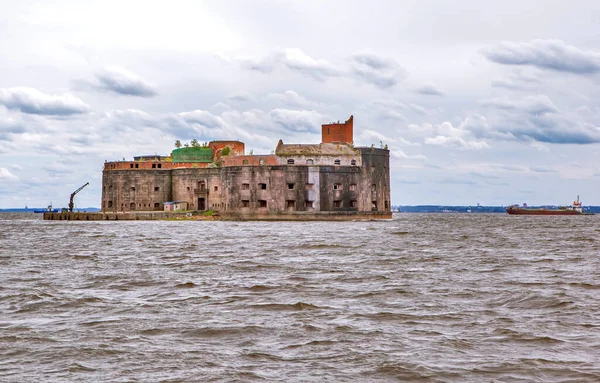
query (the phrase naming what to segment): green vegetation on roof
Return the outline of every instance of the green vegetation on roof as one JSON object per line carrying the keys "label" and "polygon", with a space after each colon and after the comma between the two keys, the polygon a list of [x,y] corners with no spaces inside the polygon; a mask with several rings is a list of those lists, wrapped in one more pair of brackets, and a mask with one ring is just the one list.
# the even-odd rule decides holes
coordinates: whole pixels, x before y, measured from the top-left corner
{"label": "green vegetation on roof", "polygon": [[173,162],[190,162],[209,163],[213,162],[213,150],[208,147],[183,147],[172,151]]}

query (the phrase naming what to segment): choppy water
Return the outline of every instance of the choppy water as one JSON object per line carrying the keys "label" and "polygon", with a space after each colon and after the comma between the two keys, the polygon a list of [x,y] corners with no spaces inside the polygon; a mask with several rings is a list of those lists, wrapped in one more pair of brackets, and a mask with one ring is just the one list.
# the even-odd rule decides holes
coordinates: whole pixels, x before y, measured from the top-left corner
{"label": "choppy water", "polygon": [[0,382],[65,381],[154,381],[177,382],[199,381],[472,382],[599,382],[600,376],[600,217],[531,217],[496,214],[401,214],[386,222],[260,223],[144,221],[92,222],[41,221],[32,215],[2,214],[0,220]]}

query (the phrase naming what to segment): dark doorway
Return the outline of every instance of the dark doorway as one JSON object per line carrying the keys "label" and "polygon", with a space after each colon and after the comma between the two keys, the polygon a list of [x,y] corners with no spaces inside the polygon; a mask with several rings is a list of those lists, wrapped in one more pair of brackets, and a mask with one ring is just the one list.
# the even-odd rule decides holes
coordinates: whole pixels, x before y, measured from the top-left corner
{"label": "dark doorway", "polygon": [[198,198],[198,210],[202,211],[206,210],[205,198]]}

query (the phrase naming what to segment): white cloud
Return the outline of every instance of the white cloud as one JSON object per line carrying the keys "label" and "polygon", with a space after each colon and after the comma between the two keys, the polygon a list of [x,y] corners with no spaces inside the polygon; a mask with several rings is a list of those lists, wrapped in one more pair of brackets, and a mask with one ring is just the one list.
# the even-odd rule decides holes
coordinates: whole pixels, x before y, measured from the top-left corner
{"label": "white cloud", "polygon": [[600,53],[589,50],[584,50],[566,43],[560,40],[547,40],[537,39],[530,42],[503,42],[495,47],[484,50],[484,55],[490,60],[497,63],[508,65],[529,65],[544,69],[549,69],[561,72],[567,72],[579,74],[588,74],[600,71]]}
{"label": "white cloud", "polygon": [[267,100],[274,101],[285,105],[302,107],[310,104],[308,100],[307,100],[302,96],[295,92],[291,90],[287,90],[282,93],[271,93],[266,96]]}
{"label": "white cloud", "polygon": [[8,88],[0,89],[0,103],[9,109],[21,110],[23,113],[43,115],[65,116],[86,113],[90,111],[90,107],[78,98],[70,94],[56,95],[48,95],[34,88],[22,87],[17,87],[13,88]]}
{"label": "white cloud", "polygon": [[0,180],[7,181],[13,181],[18,180],[18,177],[12,174],[8,169],[4,168],[0,168]]}

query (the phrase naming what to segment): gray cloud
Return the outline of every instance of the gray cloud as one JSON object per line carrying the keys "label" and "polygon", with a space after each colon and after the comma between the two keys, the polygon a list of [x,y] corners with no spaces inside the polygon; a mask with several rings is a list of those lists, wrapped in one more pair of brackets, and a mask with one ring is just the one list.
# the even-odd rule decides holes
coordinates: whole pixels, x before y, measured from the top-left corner
{"label": "gray cloud", "polygon": [[502,111],[494,123],[494,129],[496,133],[508,135],[504,138],[510,139],[510,137],[526,141],[535,141],[558,144],[588,144],[600,142],[600,128],[583,120],[579,115],[561,112],[547,96],[543,95],[525,97],[520,100],[515,100],[506,98],[484,101],[482,105]]}
{"label": "gray cloud", "polygon": [[115,94],[129,96],[152,97],[158,94],[154,86],[146,82],[138,76],[120,67],[109,67],[95,74],[96,80],[98,82],[89,84],[94,89]]}
{"label": "gray cloud", "polygon": [[559,113],[558,109],[546,95],[537,95],[535,96],[528,96],[520,100],[515,100],[507,97],[483,101],[480,103],[484,106],[492,107],[507,110],[513,110],[524,111],[530,114]]}
{"label": "gray cloud", "polygon": [[86,113],[90,111],[90,107],[78,98],[70,94],[58,95],[49,95],[33,88],[19,87],[9,88],[0,89],[0,103],[9,109],[18,110],[24,113],[41,115],[60,116],[66,116]]}
{"label": "gray cloud", "polygon": [[244,91],[240,91],[229,95],[227,98],[228,100],[236,102],[254,102],[255,98],[248,92]]}
{"label": "gray cloud", "polygon": [[[245,69],[267,73],[271,73],[278,67],[285,67],[291,71],[303,74],[322,82],[330,78],[342,76],[358,79],[382,89],[388,88],[395,85],[406,76],[406,71],[393,59],[383,57],[368,51],[355,52],[349,59],[349,66],[343,67],[337,66],[324,59],[316,59],[308,55],[298,48],[288,48],[261,59],[250,57],[237,57],[232,60],[237,62]],[[228,61],[232,59],[223,58]]]}
{"label": "gray cloud", "polygon": [[540,86],[540,80],[535,76],[530,75],[522,73],[518,71],[504,78],[492,81],[491,83],[492,87],[499,88],[503,88],[511,90],[529,90],[537,88]]}
{"label": "gray cloud", "polygon": [[581,49],[567,44],[560,40],[542,40],[538,39],[530,42],[504,42],[493,48],[488,49],[483,52],[486,57],[491,61],[502,64],[509,65],[529,65],[544,69],[549,69],[562,72],[568,72],[578,74],[585,74],[596,73],[600,68],[600,54],[594,51]]}
{"label": "gray cloud", "polygon": [[315,59],[306,54],[302,50],[295,48],[289,48],[275,53],[263,59],[249,58],[235,58],[245,69],[267,73],[272,72],[276,66],[282,66],[292,71],[307,75],[319,81],[323,81],[330,77],[341,76],[341,71],[326,60],[322,59]]}
{"label": "gray cloud", "polygon": [[432,84],[424,84],[424,85],[414,90],[417,93],[425,95],[442,96],[445,94],[434,85]]}
{"label": "gray cloud", "polygon": [[23,125],[19,123],[13,119],[9,118],[0,118],[0,141],[10,141],[12,135],[17,134],[24,133],[26,130]]}
{"label": "gray cloud", "polygon": [[395,85],[406,76],[406,71],[393,59],[382,57],[374,53],[364,51],[353,54],[350,61],[351,69],[352,73],[358,78],[379,88],[385,89]]}

